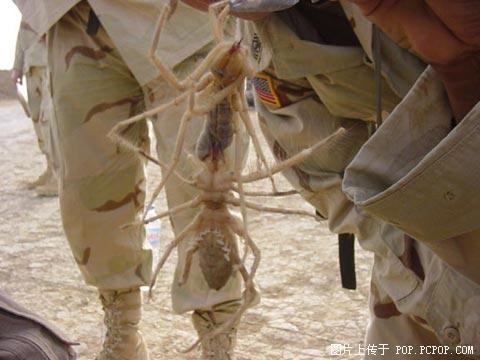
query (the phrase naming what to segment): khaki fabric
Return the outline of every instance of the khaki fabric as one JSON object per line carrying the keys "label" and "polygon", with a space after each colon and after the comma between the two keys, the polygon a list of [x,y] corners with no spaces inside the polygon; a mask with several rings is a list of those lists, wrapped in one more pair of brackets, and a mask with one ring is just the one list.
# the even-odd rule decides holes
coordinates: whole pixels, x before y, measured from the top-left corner
{"label": "khaki fabric", "polygon": [[17,37],[15,57],[13,68],[20,71],[24,74],[27,74],[30,68],[34,66],[41,67],[46,66],[47,58],[45,48],[45,43],[41,40],[36,32],[24,21],[22,20]]}
{"label": "khaki fabric", "polygon": [[[162,5],[166,4],[169,0],[88,0],[88,2],[98,16],[107,33],[118,47],[117,49],[139,83],[143,85],[157,77],[158,73],[148,57],[148,52],[152,39],[156,22],[159,16]],[[210,29],[207,15],[184,4],[180,0],[176,11],[163,32],[160,46],[157,53],[167,64],[172,67],[180,63],[208,44],[213,39]],[[14,0],[24,18],[35,30],[39,34],[43,34],[80,0],[37,0],[33,1],[25,0]]]}
{"label": "khaki fabric", "polygon": [[[480,308],[475,308],[480,295],[480,287],[450,266],[426,246],[407,238],[401,230],[367,213],[355,205],[342,191],[343,174],[348,165],[357,159],[357,153],[367,141],[369,133],[367,123],[374,118],[373,71],[368,54],[358,47],[352,49],[330,44],[312,43],[299,38],[292,27],[285,24],[277,14],[262,21],[247,24],[246,39],[251,44],[253,62],[273,83],[273,91],[283,103],[279,106],[268,104],[262,91],[257,93],[256,104],[262,128],[276,158],[284,159],[328,136],[341,126],[347,131],[332,140],[301,164],[284,172],[285,176],[307,201],[311,203],[326,220],[331,231],[335,233],[354,233],[363,248],[375,254],[371,282],[371,323],[367,331],[367,343],[387,343],[391,346],[413,343],[424,344],[473,345],[480,352],[479,323]],[[385,112],[395,114],[401,99],[424,69],[424,65],[412,56],[384,38],[385,54],[403,54],[400,59],[390,56],[384,58],[383,108]],[[405,149],[397,144],[397,134],[393,132],[383,139],[383,150],[394,149],[399,155]],[[359,182],[364,174],[360,170],[355,175]],[[373,166],[376,159],[372,154],[369,160]],[[408,354],[394,359],[411,359]],[[392,175],[386,168],[384,177]],[[383,153],[377,149],[377,156],[381,157]]]}
{"label": "khaki fabric", "polygon": [[[480,272],[478,266],[480,258],[479,232],[480,200],[478,193],[480,178],[478,158],[480,105],[476,106],[454,130],[452,130],[452,115],[444,89],[433,69],[429,68],[387,121],[362,149],[345,173],[344,190],[353,201],[367,211],[393,224],[415,238],[426,243],[451,265],[480,284]],[[395,136],[397,146],[391,147],[388,143],[391,136]]]}
{"label": "khaki fabric", "polygon": [[[375,121],[375,101],[373,71],[372,66],[365,61],[365,55],[360,47],[349,47],[321,46],[320,44],[300,39],[279,17],[273,15],[262,21],[256,22],[254,26],[247,27],[248,36],[251,40],[260,39],[255,42],[253,65],[259,72],[271,64],[277,78],[288,80],[306,78],[330,113],[337,116],[368,121]],[[392,111],[400,99],[385,82],[384,84],[383,109],[388,112]]]}
{"label": "khaki fabric", "polygon": [[[121,226],[140,219],[144,209],[145,193],[145,163],[138,155],[109,141],[105,136],[115,124],[135,114],[168,101],[177,94],[160,78],[142,86],[122,57],[120,49],[102,25],[96,36],[90,37],[84,32],[91,6],[85,1],[77,5],[52,27],[48,35],[54,104],[58,121],[59,140],[62,157],[60,200],[63,224],[75,258],[87,283],[102,289],[123,289],[148,285],[151,279],[152,261],[151,251],[145,242],[145,231],[143,225],[122,230]],[[172,292],[174,311],[181,312],[198,309],[208,309],[217,304],[240,299],[240,279],[238,273],[234,274],[223,288],[218,291],[209,288],[198,267],[198,260],[194,256],[190,278],[185,285],[179,287],[178,279],[183,269],[185,251],[189,245],[188,239],[179,247],[179,259]],[[152,120],[157,139],[158,155],[165,163],[170,161],[181,115],[184,111],[184,104],[161,113]],[[203,127],[203,118],[193,119],[187,134],[185,148],[178,171],[187,178],[199,170],[185,157],[189,153],[193,153],[197,137]],[[169,208],[191,200],[198,191],[174,176],[167,182],[166,191]],[[139,122],[125,129],[123,136],[148,151],[149,141],[146,122]],[[206,47],[176,66],[178,77],[185,77],[199,62],[210,48]],[[196,208],[171,217],[174,230],[177,235],[195,216]]]}
{"label": "khaki fabric", "polygon": [[[383,319],[376,317],[372,317],[368,325],[367,336],[365,342],[365,360],[374,360],[382,357],[391,360],[459,360],[470,359],[467,356],[455,354],[456,350],[455,346],[447,348],[437,340],[435,335],[410,317],[405,315],[401,315],[387,319]],[[385,350],[380,351],[381,345],[385,346]],[[442,350],[442,355],[437,353]],[[370,351],[367,350],[370,345]]]}
{"label": "khaki fabric", "polygon": [[40,40],[37,33],[33,30],[31,26],[24,21],[22,21],[18,32],[15,59],[13,68],[21,72],[25,75],[28,98],[28,103],[29,111],[37,138],[40,151],[46,156],[48,165],[52,169],[56,172],[59,166],[58,151],[56,140],[56,128],[49,86],[49,80],[47,68],[47,55],[45,39]]}
{"label": "khaki fabric", "polygon": [[23,18],[35,31],[40,36],[48,31],[49,28],[54,24],[71,8],[77,3],[82,0],[39,0],[35,1],[25,0],[14,0],[14,2],[17,6],[22,14]]}

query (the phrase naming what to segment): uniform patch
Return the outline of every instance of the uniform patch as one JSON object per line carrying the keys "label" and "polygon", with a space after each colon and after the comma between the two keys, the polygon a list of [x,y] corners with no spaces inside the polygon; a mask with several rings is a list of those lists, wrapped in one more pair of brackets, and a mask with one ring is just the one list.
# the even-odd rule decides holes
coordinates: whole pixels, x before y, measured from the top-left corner
{"label": "uniform patch", "polygon": [[252,82],[256,92],[260,100],[264,103],[268,105],[274,106],[280,108],[282,104],[276,91],[275,90],[271,77],[263,73],[259,73],[253,78]]}
{"label": "uniform patch", "polygon": [[262,44],[258,35],[259,34],[254,33],[251,43],[251,53],[254,59],[255,59],[259,64],[261,60]]}

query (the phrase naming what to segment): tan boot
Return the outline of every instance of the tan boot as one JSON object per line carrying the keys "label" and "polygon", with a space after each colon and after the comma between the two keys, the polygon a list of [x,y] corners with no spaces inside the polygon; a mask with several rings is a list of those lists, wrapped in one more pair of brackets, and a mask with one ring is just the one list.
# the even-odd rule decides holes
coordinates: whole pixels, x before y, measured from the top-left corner
{"label": "tan boot", "polygon": [[48,178],[46,180],[43,185],[41,185],[36,188],[36,192],[37,196],[44,197],[49,197],[58,196],[58,182],[56,177],[52,170],[49,174]]}
{"label": "tan boot", "polygon": [[[234,360],[234,350],[236,343],[236,337],[237,329],[232,327],[228,332],[218,335],[211,339],[201,341],[202,355],[201,360]],[[222,316],[222,313],[215,313],[208,311],[195,311],[192,316],[192,321],[196,330],[197,330],[199,337],[218,327],[220,323],[226,321],[227,317]],[[218,317],[225,317],[221,319]]]}
{"label": "tan boot", "polygon": [[141,319],[141,306],[142,308],[141,291],[137,288],[131,289],[114,291],[110,290],[100,290],[100,297],[105,315],[104,320],[106,331],[103,347],[96,360],[149,360],[147,348],[139,329],[139,323]]}

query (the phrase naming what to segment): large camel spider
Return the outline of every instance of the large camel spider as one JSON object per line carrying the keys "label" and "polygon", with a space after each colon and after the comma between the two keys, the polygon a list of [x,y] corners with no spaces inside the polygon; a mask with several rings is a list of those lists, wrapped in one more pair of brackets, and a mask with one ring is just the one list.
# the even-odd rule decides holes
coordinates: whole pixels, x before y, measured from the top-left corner
{"label": "large camel spider", "polygon": [[[188,278],[194,254],[198,253],[200,268],[210,288],[218,290],[224,286],[231,275],[239,271],[244,281],[243,301],[237,312],[226,322],[197,340],[187,351],[193,349],[200,341],[209,339],[234,327],[254,299],[256,292],[253,281],[260,261],[260,251],[248,233],[247,209],[285,214],[304,215],[316,218],[315,214],[304,211],[269,207],[245,200],[247,196],[271,196],[289,195],[296,192],[278,192],[273,181],[273,175],[301,162],[334,137],[345,130],[341,129],[322,141],[275,165],[269,166],[250,118],[242,89],[245,78],[254,74],[247,61],[247,51],[241,43],[224,40],[223,27],[229,14],[228,1],[221,1],[210,6],[209,11],[211,25],[217,43],[206,57],[190,75],[180,81],[155,53],[164,27],[176,6],[176,1],[171,1],[162,11],[157,24],[150,52],[150,57],[166,81],[181,93],[174,100],[121,122],[108,135],[115,141],[137,152],[163,169],[163,178],[153,193],[150,204],[155,200],[169,178],[174,173],[183,180],[199,189],[201,193],[192,200],[152,218],[142,220],[146,223],[193,208],[199,208],[199,213],[166,248],[155,270],[150,289],[152,291],[157,275],[175,247],[188,238],[191,242],[188,247],[181,283],[185,283]],[[180,121],[178,134],[171,162],[166,164],[154,158],[121,137],[121,130],[133,123],[185,102],[187,109]],[[186,131],[193,117],[207,115],[205,127],[197,142],[196,154],[191,156],[202,170],[191,179],[186,179],[176,171],[184,144]],[[223,151],[234,142],[235,154],[241,154],[241,137],[236,135],[243,125],[251,139],[258,158],[257,169],[249,174],[242,174],[242,158],[235,155],[233,172],[228,165]],[[273,192],[255,193],[244,191],[244,184],[267,178],[271,179]],[[245,250],[241,258],[237,247],[236,236],[244,240]],[[253,252],[253,260],[250,270],[244,265],[249,249]],[[231,206],[241,208],[242,221],[235,217],[230,210]]]}

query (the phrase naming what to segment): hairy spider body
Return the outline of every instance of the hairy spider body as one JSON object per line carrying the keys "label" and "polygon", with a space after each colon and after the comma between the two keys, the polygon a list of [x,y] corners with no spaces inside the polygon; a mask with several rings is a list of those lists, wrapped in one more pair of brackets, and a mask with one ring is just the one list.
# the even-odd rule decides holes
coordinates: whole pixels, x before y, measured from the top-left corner
{"label": "hairy spider body", "polygon": [[196,179],[196,185],[200,190],[200,209],[197,229],[192,230],[195,234],[191,241],[186,254],[185,266],[183,272],[182,283],[187,282],[193,257],[196,252],[199,258],[199,266],[207,283],[211,289],[220,290],[234,273],[234,268],[240,266],[235,234],[229,226],[234,216],[228,208],[226,200],[231,196],[231,182],[228,176],[230,172],[225,173],[225,166],[224,159],[216,157],[212,154],[211,158],[205,161],[210,165],[210,169],[206,168]]}

